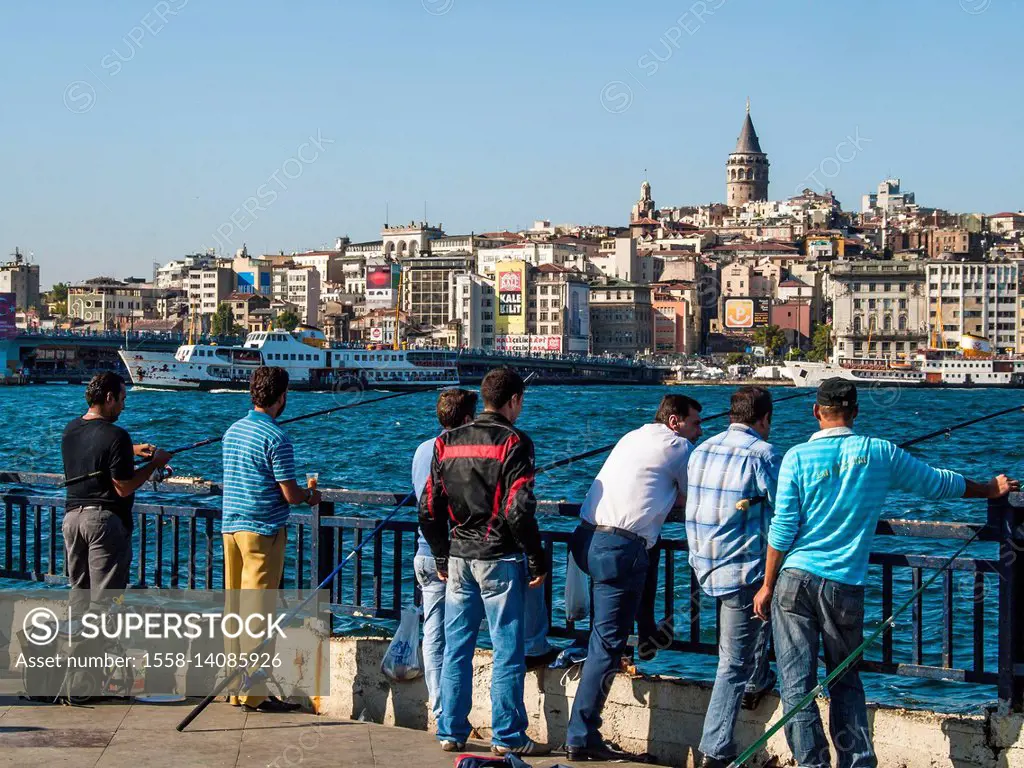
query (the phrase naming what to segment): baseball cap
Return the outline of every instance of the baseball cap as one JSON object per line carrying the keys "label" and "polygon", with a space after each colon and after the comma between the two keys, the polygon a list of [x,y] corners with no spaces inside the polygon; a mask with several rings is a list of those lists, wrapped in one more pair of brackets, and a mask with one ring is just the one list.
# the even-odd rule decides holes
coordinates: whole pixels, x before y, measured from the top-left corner
{"label": "baseball cap", "polygon": [[849,407],[857,404],[857,391],[854,383],[843,378],[833,377],[822,382],[818,388],[816,401],[818,405],[836,407]]}

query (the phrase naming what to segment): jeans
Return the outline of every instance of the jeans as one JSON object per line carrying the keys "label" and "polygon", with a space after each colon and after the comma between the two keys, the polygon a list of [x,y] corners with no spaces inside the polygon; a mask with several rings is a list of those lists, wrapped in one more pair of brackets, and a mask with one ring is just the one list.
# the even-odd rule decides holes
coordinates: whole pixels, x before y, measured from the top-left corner
{"label": "jeans", "polygon": [[734,740],[734,729],[744,692],[759,692],[771,688],[774,682],[768,659],[769,651],[770,625],[755,617],[753,611],[753,599],[760,585],[745,587],[734,593],[720,597],[719,636],[719,660],[716,677],[704,723],[703,733],[699,749],[705,755],[729,763],[738,753]]}
{"label": "jeans", "polygon": [[492,711],[492,743],[497,746],[518,747],[527,743],[526,727],[528,723],[523,699],[525,674],[524,617],[527,586],[526,559],[519,556],[491,561],[449,557],[447,589],[445,601],[445,646],[441,685],[441,713],[437,729],[438,740],[463,743],[468,739],[471,728],[468,717],[472,704],[472,662],[482,619],[486,617],[493,650],[492,681],[490,695]]}
{"label": "jeans", "polygon": [[[414,572],[422,593],[423,625],[422,653],[424,664],[424,676],[431,708],[436,721],[440,715],[440,684],[445,645],[445,604],[446,584],[438,578],[433,555],[423,555],[418,552],[414,559]],[[549,626],[543,587],[527,589],[525,608],[525,651],[527,657],[542,655],[550,649],[547,637]]]}
{"label": "jeans", "polygon": [[570,542],[571,553],[579,566],[593,581],[592,622],[587,658],[583,666],[582,676],[573,705],[567,731],[566,744],[571,747],[594,747],[601,743],[601,714],[613,676],[620,669],[621,657],[636,618],[648,570],[648,553],[643,541],[635,541],[615,534],[589,530],[581,526],[576,529]]}
{"label": "jeans", "polygon": [[[779,575],[772,606],[776,654],[784,712],[789,712],[817,684],[816,673],[820,638],[823,646],[826,669],[829,674],[863,641],[864,588],[832,581],[797,569],[786,569]],[[830,686],[830,732],[837,755],[839,768],[874,768],[877,764],[869,733],[864,690],[858,672],[851,668]],[[792,718],[785,728],[787,740],[800,768],[827,768],[831,765],[829,750],[816,704],[811,704]]]}
{"label": "jeans", "polygon": [[424,667],[424,677],[428,693],[428,699],[436,721],[440,715],[440,700],[439,693],[445,645],[445,606],[446,584],[438,577],[433,557],[425,557],[417,554],[414,559],[414,569],[416,578],[421,590],[423,615],[423,633],[422,652]]}

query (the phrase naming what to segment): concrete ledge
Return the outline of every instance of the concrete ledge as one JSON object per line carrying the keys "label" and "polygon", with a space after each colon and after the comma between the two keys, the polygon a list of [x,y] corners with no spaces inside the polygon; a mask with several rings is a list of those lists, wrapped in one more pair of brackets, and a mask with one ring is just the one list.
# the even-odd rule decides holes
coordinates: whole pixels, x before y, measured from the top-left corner
{"label": "concrete ledge", "polygon": [[[869,718],[880,766],[891,768],[1024,768],[1024,715],[995,712],[972,716],[949,715],[881,706],[869,708]],[[659,764],[688,767],[699,764],[698,745],[710,694],[710,685],[669,678],[622,674],[614,678],[604,715],[603,736],[631,751],[650,754]],[[389,725],[433,731],[423,679],[397,684],[381,673],[380,666],[389,641],[385,638],[334,638],[331,649],[331,693],[319,701],[319,711],[331,717],[358,719]],[[525,699],[532,738],[558,745],[564,743],[565,730],[578,682],[578,671],[541,669],[526,674]],[[474,702],[470,720],[483,740],[490,738],[490,652],[478,650],[474,660]],[[765,698],[756,712],[742,711],[736,734],[741,748],[762,735],[782,714],[778,697]],[[750,765],[791,765],[791,757],[783,733],[777,733]],[[827,700],[818,701],[825,728],[829,729]]]}

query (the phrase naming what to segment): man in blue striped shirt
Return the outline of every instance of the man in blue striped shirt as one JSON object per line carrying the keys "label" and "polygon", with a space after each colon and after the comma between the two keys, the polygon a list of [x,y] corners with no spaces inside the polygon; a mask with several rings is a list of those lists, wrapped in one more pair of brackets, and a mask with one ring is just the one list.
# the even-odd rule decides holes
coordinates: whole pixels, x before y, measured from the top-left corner
{"label": "man in blue striped shirt", "polygon": [[689,562],[704,592],[719,600],[719,664],[699,747],[704,756],[701,768],[714,768],[727,765],[737,754],[733,733],[740,705],[753,709],[774,683],[768,661],[769,626],[753,616],[753,598],[763,580],[767,530],[774,501],[781,457],[768,441],[773,409],[771,393],[762,387],[742,387],[731,397],[730,428],[699,445],[689,457],[686,516]]}
{"label": "man in blue striped shirt", "polygon": [[[281,367],[260,367],[252,374],[250,389],[253,410],[229,427],[223,438],[223,506],[222,525],[225,577],[229,606],[241,611],[238,590],[275,590],[280,587],[285,562],[286,526],[291,504],[317,505],[321,494],[314,488],[302,488],[297,484],[292,443],[286,434],[275,422],[287,405],[288,373]],[[265,686],[253,686],[247,694],[229,697],[230,703],[251,712],[286,712],[298,709],[300,705],[265,695]],[[226,652],[251,652],[257,643],[244,636]],[[245,613],[273,611],[273,603],[246,607]]]}
{"label": "man in blue striped shirt", "polygon": [[[821,428],[808,442],[794,447],[785,455],[780,472],[774,519],[771,524],[764,585],[755,598],[755,612],[766,621],[771,611],[784,711],[788,713],[815,686],[819,643],[823,643],[826,671],[830,673],[859,647],[863,640],[864,592],[869,556],[880,511],[890,490],[898,489],[930,499],[971,498],[997,498],[1020,488],[1020,483],[1001,474],[986,484],[975,483],[952,471],[932,468],[889,441],[854,434],[852,427],[858,411],[856,386],[850,381],[834,377],[820,384],[813,413]],[[852,668],[830,685],[830,729],[839,764],[845,768],[873,768],[877,763],[869,733],[864,691],[858,673]],[[832,765],[817,706],[813,702],[785,725],[786,738],[800,768],[826,768]]]}

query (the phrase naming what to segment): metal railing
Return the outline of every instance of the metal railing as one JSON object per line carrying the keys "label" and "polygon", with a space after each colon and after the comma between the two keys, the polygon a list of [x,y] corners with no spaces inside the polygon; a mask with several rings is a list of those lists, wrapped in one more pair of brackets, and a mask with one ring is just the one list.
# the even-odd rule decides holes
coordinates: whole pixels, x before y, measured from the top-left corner
{"label": "metal railing", "polygon": [[[988,542],[991,556],[958,558],[936,583],[939,587],[916,598],[906,633],[904,617],[860,666],[865,671],[932,679],[996,685],[999,698],[1019,709],[1024,698],[1024,625],[1018,605],[1024,598],[1024,558],[1016,557],[1024,548],[1024,497],[1017,495],[988,503],[985,524],[880,519],[871,558],[867,628],[891,614],[901,591],[908,594],[923,583],[926,573],[946,566],[946,555],[917,554],[914,543],[966,541],[980,529],[979,542]],[[217,484],[164,483],[154,487],[164,501],[135,504],[135,586],[208,589],[223,586]],[[0,471],[3,509],[0,561],[0,577],[49,584],[66,584],[61,527],[64,497],[46,492],[61,483],[61,475]],[[307,589],[318,584],[347,552],[360,544],[380,519],[372,515],[338,514],[339,507],[394,507],[406,496],[399,493],[324,489],[320,507],[294,509],[288,521],[289,541],[283,587]],[[421,601],[411,565],[416,546],[416,522],[408,519],[394,521],[330,583],[331,609],[338,615],[385,620],[399,619],[402,606]],[[704,596],[687,562],[685,536],[673,537],[668,528],[662,541],[658,591],[672,639],[661,649],[713,655],[717,653],[716,601]],[[579,516],[578,504],[540,501],[538,505],[545,550],[553,574],[565,575],[570,530],[551,530],[543,520]],[[565,620],[562,608],[553,609],[553,578],[544,582],[552,637],[580,638],[583,627]],[[957,643],[956,627],[969,626],[970,650]],[[185,504],[165,503],[177,494]],[[901,543],[907,552],[886,551]],[[941,626],[926,616],[941,615]]]}

